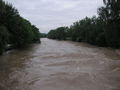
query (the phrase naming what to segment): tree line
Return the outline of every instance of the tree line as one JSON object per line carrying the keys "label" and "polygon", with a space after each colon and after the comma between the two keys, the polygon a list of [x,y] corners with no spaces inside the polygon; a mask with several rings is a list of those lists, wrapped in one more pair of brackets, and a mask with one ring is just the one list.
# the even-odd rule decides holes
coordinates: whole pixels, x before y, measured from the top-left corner
{"label": "tree line", "polygon": [[7,45],[11,45],[15,47],[16,48],[18,48],[26,45],[31,43],[38,42],[39,42],[40,34],[39,30],[36,26],[31,24],[29,21],[22,17],[20,15],[17,9],[12,6],[11,4],[7,3],[2,0],[0,0],[0,54],[2,54],[5,50],[7,46]]}
{"label": "tree line", "polygon": [[47,36],[47,34],[45,33],[41,33],[41,38],[46,38]]}
{"label": "tree line", "polygon": [[93,16],[92,18],[86,17],[83,19],[74,23],[69,27],[60,27],[56,29],[52,30],[48,33],[48,38],[53,39],[63,40],[67,39],[80,42],[87,42],[94,45],[102,46],[106,46],[116,48],[120,48],[120,0],[103,0],[105,6],[98,8],[98,16]]}

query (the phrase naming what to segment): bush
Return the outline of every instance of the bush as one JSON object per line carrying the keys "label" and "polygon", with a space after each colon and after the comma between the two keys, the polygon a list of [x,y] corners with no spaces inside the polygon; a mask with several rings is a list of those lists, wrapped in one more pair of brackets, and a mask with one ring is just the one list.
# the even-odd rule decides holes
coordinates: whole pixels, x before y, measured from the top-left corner
{"label": "bush", "polygon": [[8,42],[9,34],[7,29],[5,28],[7,27],[1,26],[0,27],[0,54],[2,54],[5,50],[6,46]]}

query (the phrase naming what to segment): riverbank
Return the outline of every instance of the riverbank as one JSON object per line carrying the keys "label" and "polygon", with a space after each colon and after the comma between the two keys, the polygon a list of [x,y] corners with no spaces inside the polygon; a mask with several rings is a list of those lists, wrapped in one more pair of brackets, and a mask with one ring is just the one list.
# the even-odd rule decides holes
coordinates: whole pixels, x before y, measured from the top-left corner
{"label": "riverbank", "polygon": [[[3,52],[0,55],[2,55],[4,52],[7,52],[7,51],[13,50],[13,49],[24,49],[27,48],[30,44],[27,44],[23,46],[19,46],[19,47],[15,46],[11,44],[9,44],[5,47],[4,52]],[[34,42],[33,43],[39,43],[40,44],[41,43],[41,40],[40,39]],[[31,43],[32,44],[32,43]]]}
{"label": "riverbank", "polygon": [[[100,48],[104,48],[116,50],[119,54],[120,52],[120,48],[115,48],[107,46],[101,46],[89,43],[85,41],[74,41],[70,38],[67,38],[63,40],[55,39],[51,39],[51,40],[64,41],[69,41],[78,43],[82,43],[88,45],[86,44]],[[48,39],[50,39],[49,37]]]}

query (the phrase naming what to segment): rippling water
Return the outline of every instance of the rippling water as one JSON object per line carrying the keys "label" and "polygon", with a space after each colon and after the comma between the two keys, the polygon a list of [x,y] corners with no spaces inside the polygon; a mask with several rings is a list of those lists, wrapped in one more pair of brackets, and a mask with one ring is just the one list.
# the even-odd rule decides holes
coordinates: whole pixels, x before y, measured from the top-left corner
{"label": "rippling water", "polygon": [[42,43],[40,44],[36,44],[32,45],[25,49],[21,50],[13,50],[8,52],[2,56],[0,56],[0,90],[120,90],[120,51],[106,48],[102,48],[83,43],[79,43],[68,41],[58,41],[46,39],[41,39]]}

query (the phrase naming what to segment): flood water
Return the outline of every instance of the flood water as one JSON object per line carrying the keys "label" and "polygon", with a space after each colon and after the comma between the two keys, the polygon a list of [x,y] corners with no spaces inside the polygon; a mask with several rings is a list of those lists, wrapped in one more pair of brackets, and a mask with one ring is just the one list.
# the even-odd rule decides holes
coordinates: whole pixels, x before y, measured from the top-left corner
{"label": "flood water", "polygon": [[42,43],[40,44],[36,44],[32,45],[25,49],[13,50],[6,53],[4,55],[0,56],[0,90],[120,90],[120,51],[107,48],[98,47],[83,43],[80,43],[68,41],[60,41],[45,39],[41,39]]}

